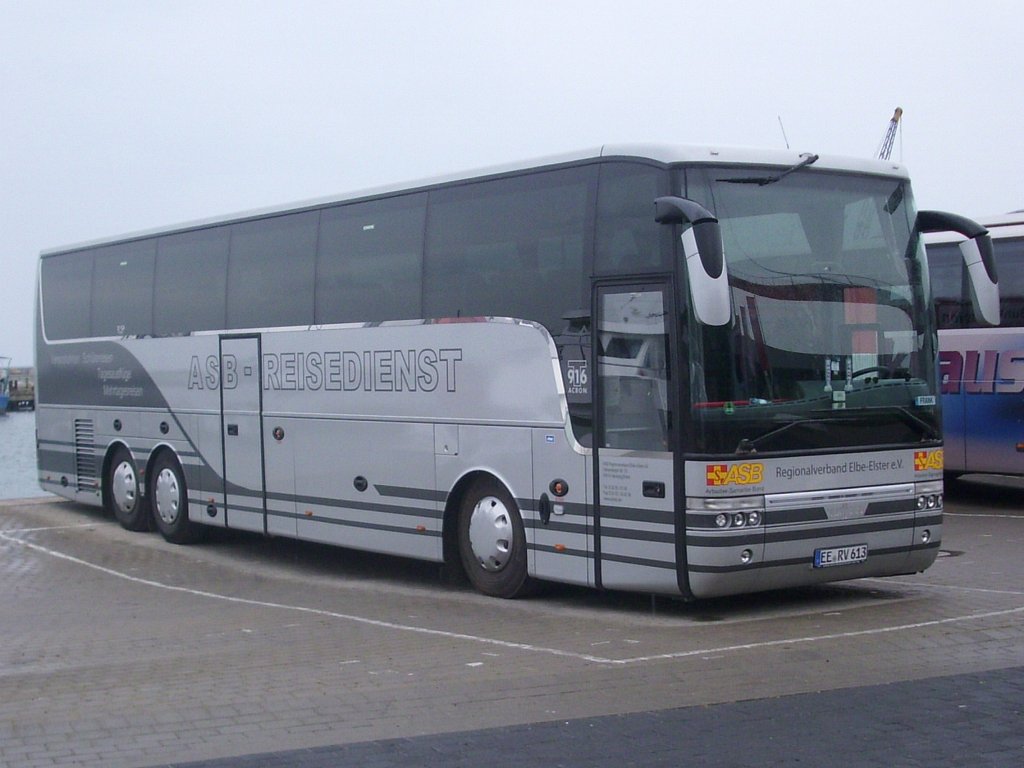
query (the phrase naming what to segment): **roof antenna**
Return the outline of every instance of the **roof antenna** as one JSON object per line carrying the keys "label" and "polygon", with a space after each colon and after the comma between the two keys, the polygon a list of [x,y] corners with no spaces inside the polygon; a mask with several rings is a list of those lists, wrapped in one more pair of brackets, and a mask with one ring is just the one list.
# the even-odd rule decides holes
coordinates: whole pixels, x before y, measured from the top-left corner
{"label": "roof antenna", "polygon": [[786,145],[786,149],[788,150],[790,149],[790,145],[787,138],[782,119],[780,114],[778,118],[779,125],[783,135],[784,141]]}

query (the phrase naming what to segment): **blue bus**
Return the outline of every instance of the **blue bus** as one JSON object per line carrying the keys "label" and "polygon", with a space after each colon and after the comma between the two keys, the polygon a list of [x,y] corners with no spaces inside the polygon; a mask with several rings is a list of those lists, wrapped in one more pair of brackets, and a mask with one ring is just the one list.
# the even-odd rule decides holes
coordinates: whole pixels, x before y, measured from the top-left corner
{"label": "blue bus", "polygon": [[984,218],[978,221],[989,230],[993,242],[1000,297],[999,325],[991,325],[975,312],[960,246],[965,237],[954,233],[928,234],[925,238],[938,322],[940,346],[940,381],[945,441],[945,468],[948,474],[985,473],[1024,475],[1024,211]]}

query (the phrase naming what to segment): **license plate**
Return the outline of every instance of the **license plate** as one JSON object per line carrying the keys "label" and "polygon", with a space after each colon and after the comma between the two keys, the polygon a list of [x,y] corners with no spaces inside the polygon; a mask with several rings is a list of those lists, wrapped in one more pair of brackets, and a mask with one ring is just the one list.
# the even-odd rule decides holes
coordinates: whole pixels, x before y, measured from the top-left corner
{"label": "license plate", "polygon": [[838,566],[860,563],[866,561],[868,554],[868,546],[864,544],[857,545],[814,550],[814,567],[818,568]]}

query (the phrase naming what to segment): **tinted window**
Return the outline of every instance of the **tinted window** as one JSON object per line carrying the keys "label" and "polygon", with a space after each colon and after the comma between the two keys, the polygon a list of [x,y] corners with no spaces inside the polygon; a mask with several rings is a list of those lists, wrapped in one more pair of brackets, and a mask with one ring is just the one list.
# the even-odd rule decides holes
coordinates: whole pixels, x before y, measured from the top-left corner
{"label": "tinted window", "polygon": [[668,269],[671,251],[670,242],[672,228],[656,224],[654,217],[654,202],[657,197],[668,194],[668,176],[666,171],[649,166],[631,163],[609,163],[602,165],[598,198],[597,230],[595,256],[595,270],[604,273],[614,272],[627,274]]}
{"label": "tinted window", "polygon": [[653,451],[669,451],[671,412],[669,358],[669,331],[663,291],[659,289],[634,290],[602,289],[598,307],[598,382],[602,414],[600,443],[601,447]]}
{"label": "tinted window", "polygon": [[[928,261],[939,328],[990,327],[975,317],[970,294],[970,287],[961,252],[957,243],[941,243],[927,246]],[[1000,327],[1024,327],[1024,239],[999,239],[993,238],[997,272],[999,280],[1000,310]]]}
{"label": "tinted window", "polygon": [[227,281],[227,322],[230,327],[241,328],[305,325],[313,322],[313,299],[318,213],[312,212],[281,216],[233,225],[232,232]]}
{"label": "tinted window", "polygon": [[93,259],[91,252],[86,251],[44,258],[41,265],[41,279],[44,328],[47,338],[51,340],[88,337],[90,333],[90,306]]}
{"label": "tinted window", "polygon": [[928,245],[927,249],[930,278],[938,325],[940,329],[966,327],[973,314],[970,303],[963,289],[963,260],[958,246],[954,243]]}
{"label": "tinted window", "polygon": [[321,217],[316,284],[316,323],[363,322],[419,318],[423,316],[421,302],[422,245],[426,210],[426,194],[420,194],[354,204],[323,210]]}
{"label": "tinted window", "polygon": [[95,249],[92,294],[92,315],[91,330],[93,336],[148,335],[152,333],[152,300],[155,241],[151,239]]}
{"label": "tinted window", "polygon": [[588,202],[591,198],[593,167],[588,167],[519,176],[465,185],[431,192],[423,291],[424,313],[427,317],[508,316],[541,322],[554,334],[565,324],[562,316],[585,305],[584,274]]}
{"label": "tinted window", "polygon": [[178,334],[201,330],[221,329],[225,327],[225,291],[230,228],[226,227],[210,229],[172,235],[160,238],[157,255],[154,300],[154,333],[158,335]]}
{"label": "tinted window", "polygon": [[1024,239],[994,239],[997,272],[999,279],[1000,303],[1001,307],[1000,324],[1004,326],[1019,327],[1024,326]]}

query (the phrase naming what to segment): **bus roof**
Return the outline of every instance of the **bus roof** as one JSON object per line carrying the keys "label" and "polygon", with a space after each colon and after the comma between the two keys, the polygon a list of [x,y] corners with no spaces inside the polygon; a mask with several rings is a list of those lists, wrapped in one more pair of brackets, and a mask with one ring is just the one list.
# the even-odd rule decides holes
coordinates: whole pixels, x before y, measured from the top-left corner
{"label": "bus roof", "polygon": [[[740,147],[639,143],[635,144],[613,144],[556,155],[546,156],[354,191],[347,193],[229,214],[87,241],[43,250],[41,256],[45,256],[176,232],[207,227],[398,193],[424,190],[444,184],[485,178],[535,169],[560,166],[601,159],[628,159],[653,161],[667,165],[678,164],[727,164],[790,167],[800,162],[806,154],[791,150],[770,150]],[[814,170],[830,170],[888,176],[904,179],[908,177],[905,167],[899,163],[874,159],[822,154],[814,164]]]}
{"label": "bus roof", "polygon": [[1020,225],[1024,225],[1024,210],[1019,210],[1013,212],[989,216],[978,217],[977,221],[990,229],[1014,226]]}
{"label": "bus roof", "polygon": [[[977,222],[989,230],[990,235],[994,238],[1024,237],[1024,210],[1007,213],[985,216],[974,217]],[[927,244],[953,242],[959,242],[966,239],[963,235],[952,232],[927,233],[923,241]]]}

